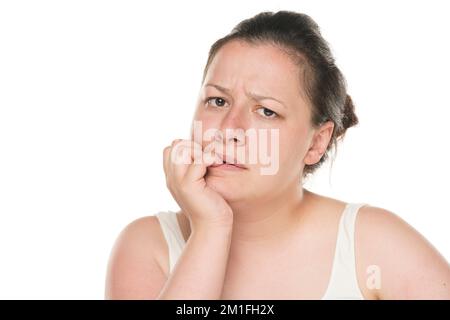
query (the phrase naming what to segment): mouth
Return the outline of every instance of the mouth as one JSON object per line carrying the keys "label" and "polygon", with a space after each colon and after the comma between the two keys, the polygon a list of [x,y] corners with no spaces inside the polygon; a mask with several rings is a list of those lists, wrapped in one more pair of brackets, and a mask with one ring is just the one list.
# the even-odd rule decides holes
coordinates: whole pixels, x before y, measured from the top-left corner
{"label": "mouth", "polygon": [[247,170],[247,166],[246,168],[244,165],[231,162],[228,162],[224,160],[221,161],[223,162],[218,164],[216,163],[210,166],[210,168],[214,168],[230,170]]}

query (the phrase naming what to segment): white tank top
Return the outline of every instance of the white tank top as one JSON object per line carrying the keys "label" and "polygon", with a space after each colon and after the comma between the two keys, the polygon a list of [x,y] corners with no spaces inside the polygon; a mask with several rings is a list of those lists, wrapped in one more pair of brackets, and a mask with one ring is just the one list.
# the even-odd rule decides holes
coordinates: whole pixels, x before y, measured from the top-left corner
{"label": "white tank top", "polygon": [[[322,299],[329,300],[363,300],[364,298],[357,281],[355,254],[354,235],[356,216],[360,207],[366,205],[366,203],[347,203],[340,218],[339,226],[331,274],[327,289]],[[185,246],[185,242],[176,216],[176,212],[170,211],[161,211],[156,214],[161,226],[162,231],[168,246],[169,256],[169,273],[172,271]]]}

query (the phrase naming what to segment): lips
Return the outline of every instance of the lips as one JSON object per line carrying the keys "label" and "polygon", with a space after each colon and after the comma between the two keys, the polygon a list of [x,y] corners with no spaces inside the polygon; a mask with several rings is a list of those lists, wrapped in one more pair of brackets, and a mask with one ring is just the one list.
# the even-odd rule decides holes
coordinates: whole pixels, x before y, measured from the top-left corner
{"label": "lips", "polygon": [[222,167],[226,166],[230,167],[234,167],[238,169],[248,169],[244,166],[239,164],[235,164],[224,162],[221,164],[214,164],[209,167],[211,167],[215,168],[216,167]]}
{"label": "lips", "polygon": [[217,154],[217,155],[221,160],[222,158],[222,163],[220,164],[214,163],[216,164],[211,165],[211,167],[218,167],[222,166],[233,167],[241,169],[247,169],[246,165],[240,164],[234,158],[228,157],[225,155]]}

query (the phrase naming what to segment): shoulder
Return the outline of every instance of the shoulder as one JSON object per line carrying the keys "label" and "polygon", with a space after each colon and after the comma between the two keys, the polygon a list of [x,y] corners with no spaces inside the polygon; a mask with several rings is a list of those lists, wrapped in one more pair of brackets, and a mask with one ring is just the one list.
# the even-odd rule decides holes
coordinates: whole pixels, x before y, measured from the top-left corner
{"label": "shoulder", "polygon": [[129,298],[133,298],[137,299],[150,297],[152,292],[157,292],[165,281],[164,258],[163,247],[165,242],[157,216],[146,216],[134,220],[125,226],[118,235],[111,252],[109,260],[106,281],[105,296],[112,299]]}
{"label": "shoulder", "polygon": [[155,214],[152,216],[146,216],[138,218],[130,222],[122,229],[117,238],[115,245],[115,247],[122,246],[126,248],[127,250],[136,251],[152,252],[154,254],[158,255],[164,240],[159,221]]}
{"label": "shoulder", "polygon": [[[444,298],[450,298],[450,267],[442,255],[414,228],[392,211],[378,207],[366,205],[360,208],[356,222],[355,238],[357,257],[360,262],[359,268],[364,272],[365,276],[363,283],[365,290],[369,289],[373,290],[378,298],[387,299]],[[371,270],[377,272],[379,282],[371,282],[379,285],[372,288],[367,288],[370,284]]]}

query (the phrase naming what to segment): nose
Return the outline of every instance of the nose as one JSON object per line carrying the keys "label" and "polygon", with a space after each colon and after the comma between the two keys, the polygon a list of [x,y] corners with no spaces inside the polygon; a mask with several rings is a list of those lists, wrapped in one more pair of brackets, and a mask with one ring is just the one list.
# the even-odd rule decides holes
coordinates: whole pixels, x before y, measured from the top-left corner
{"label": "nose", "polygon": [[233,105],[224,117],[220,125],[219,132],[216,136],[216,141],[221,141],[227,143],[232,143],[238,145],[243,145],[245,142],[245,131],[247,127],[248,123],[245,106],[241,106]]}
{"label": "nose", "polygon": [[216,131],[215,136],[215,141],[219,143],[232,144],[239,146],[239,145],[243,145],[243,144],[245,140],[245,133],[243,129],[241,128],[225,128],[225,130],[220,130]]}

